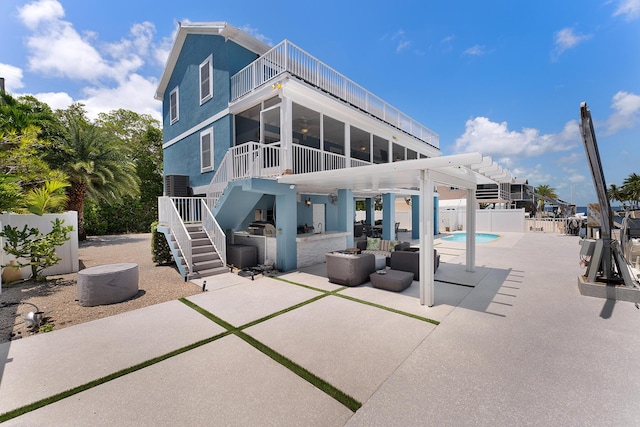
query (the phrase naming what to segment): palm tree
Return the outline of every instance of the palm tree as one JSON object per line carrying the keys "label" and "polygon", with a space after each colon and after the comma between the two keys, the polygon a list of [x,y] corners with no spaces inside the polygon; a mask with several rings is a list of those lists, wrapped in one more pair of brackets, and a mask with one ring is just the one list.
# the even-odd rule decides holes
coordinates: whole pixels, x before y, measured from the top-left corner
{"label": "palm tree", "polygon": [[66,205],[68,199],[64,189],[70,186],[65,180],[59,179],[52,179],[45,182],[42,186],[32,189],[25,194],[24,199],[24,203],[27,210],[32,213],[38,215],[42,215],[45,213],[51,213],[60,212]]}
{"label": "palm tree", "polygon": [[638,208],[638,204],[640,201],[640,174],[632,173],[623,181],[622,189],[627,197],[627,201],[628,200],[633,204],[633,208],[636,209]]}
{"label": "palm tree", "polygon": [[555,189],[546,184],[544,185],[540,185],[534,189],[535,195],[540,196],[538,203],[539,203],[539,211],[541,214],[544,212],[545,202],[545,198],[550,199],[557,199],[558,197],[555,191]]}
{"label": "palm tree", "polygon": [[623,203],[623,207],[625,202],[628,200],[623,188],[619,187],[612,183],[607,191],[607,195],[611,201],[617,201]]}
{"label": "palm tree", "polygon": [[109,202],[115,202],[125,195],[136,195],[139,190],[139,183],[134,164],[131,160],[129,147],[113,134],[87,121],[82,106],[74,105],[62,113],[65,126],[65,135],[57,141],[53,150],[48,154],[49,163],[55,165],[67,175],[70,185],[67,189],[67,209],[77,211],[78,215],[78,235],[80,240],[86,239],[86,233],[84,227],[84,206],[85,198],[89,197],[94,200],[103,200]]}

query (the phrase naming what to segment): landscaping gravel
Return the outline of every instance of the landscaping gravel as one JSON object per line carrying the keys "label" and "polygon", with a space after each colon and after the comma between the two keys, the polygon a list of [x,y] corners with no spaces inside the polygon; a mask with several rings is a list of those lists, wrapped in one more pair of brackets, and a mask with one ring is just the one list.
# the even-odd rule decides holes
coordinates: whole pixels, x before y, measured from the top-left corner
{"label": "landscaping gravel", "polygon": [[103,264],[129,262],[137,263],[139,268],[139,293],[132,299],[120,303],[91,307],[79,306],[76,285],[77,273],[48,277],[48,281],[43,283],[25,282],[14,284],[3,284],[0,296],[0,342],[4,342],[27,337],[40,332],[31,328],[23,318],[28,312],[43,311],[45,328],[55,330],[136,309],[192,295],[201,292],[201,288],[191,282],[185,282],[178,272],[174,264],[157,266],[151,259],[151,234],[132,234],[128,235],[100,236],[90,237],[79,244],[80,269]]}

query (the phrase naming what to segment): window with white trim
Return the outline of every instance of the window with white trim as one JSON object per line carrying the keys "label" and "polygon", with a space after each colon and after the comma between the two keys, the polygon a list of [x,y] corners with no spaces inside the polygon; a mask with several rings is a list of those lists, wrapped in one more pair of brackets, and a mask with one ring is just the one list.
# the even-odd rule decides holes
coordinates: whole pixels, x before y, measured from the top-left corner
{"label": "window with white trim", "polygon": [[212,76],[213,72],[212,65],[212,54],[206,60],[201,63],[199,68],[200,82],[200,104],[202,104],[208,100],[213,97],[213,80]]}
{"label": "window with white trim", "polygon": [[179,120],[179,90],[176,86],[170,93],[169,101],[170,107],[170,124],[172,124]]}
{"label": "window with white trim", "polygon": [[200,133],[201,161],[201,172],[205,172],[213,170],[213,130],[214,129],[210,128]]}

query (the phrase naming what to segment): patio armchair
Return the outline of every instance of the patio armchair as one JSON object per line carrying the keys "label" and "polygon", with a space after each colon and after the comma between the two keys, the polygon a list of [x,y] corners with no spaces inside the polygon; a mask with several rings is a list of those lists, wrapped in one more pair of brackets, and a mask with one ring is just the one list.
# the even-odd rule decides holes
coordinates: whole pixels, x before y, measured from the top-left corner
{"label": "patio armchair", "polygon": [[373,254],[360,254],[326,253],[326,260],[327,276],[330,282],[347,286],[357,286],[365,282],[369,281],[369,275],[375,271],[375,258]]}
{"label": "patio armchair", "polygon": [[[395,270],[410,272],[414,273],[414,280],[419,280],[420,276],[419,260],[420,252],[418,251],[403,251],[395,251],[391,253],[390,262],[390,269]],[[434,272],[438,270],[440,256],[434,248]]]}

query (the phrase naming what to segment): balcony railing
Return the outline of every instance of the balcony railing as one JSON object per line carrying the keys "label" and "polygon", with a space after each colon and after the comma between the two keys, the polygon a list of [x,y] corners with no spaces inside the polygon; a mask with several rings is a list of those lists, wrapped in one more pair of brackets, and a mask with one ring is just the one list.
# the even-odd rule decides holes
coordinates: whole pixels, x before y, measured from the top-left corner
{"label": "balcony railing", "polygon": [[509,192],[497,186],[494,188],[484,189],[480,189],[476,190],[476,197],[478,201],[485,200],[503,200],[507,201],[511,199],[510,198]]}
{"label": "balcony railing", "polygon": [[232,102],[276,78],[286,72],[314,86],[319,88],[393,126],[421,140],[434,147],[439,148],[439,136],[428,128],[418,122],[328,66],[290,42],[285,40],[240,71],[231,78]]}

